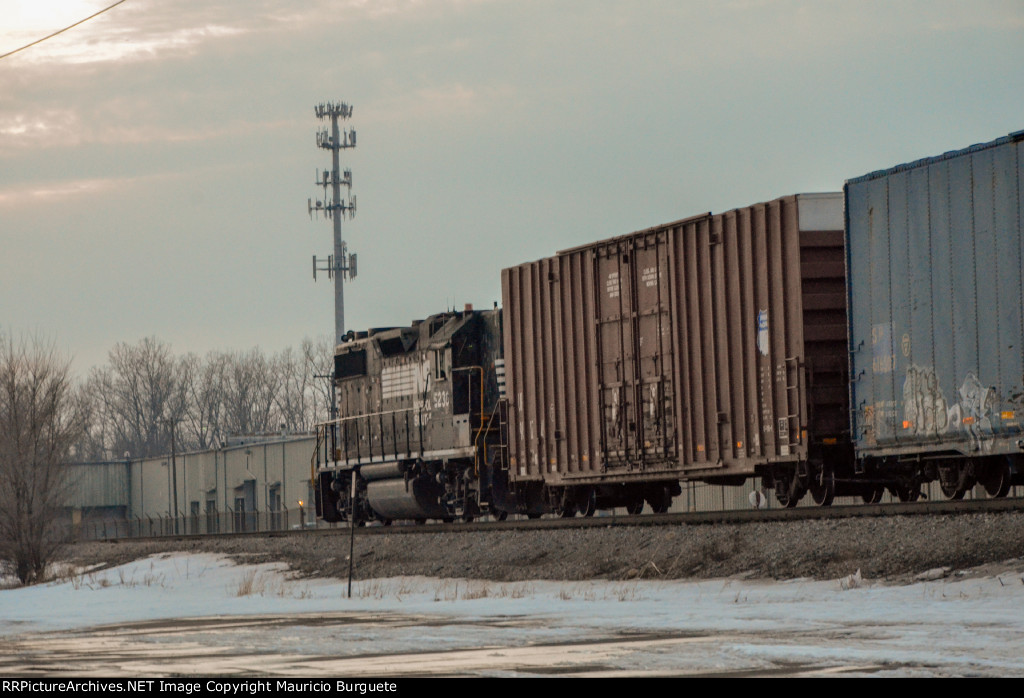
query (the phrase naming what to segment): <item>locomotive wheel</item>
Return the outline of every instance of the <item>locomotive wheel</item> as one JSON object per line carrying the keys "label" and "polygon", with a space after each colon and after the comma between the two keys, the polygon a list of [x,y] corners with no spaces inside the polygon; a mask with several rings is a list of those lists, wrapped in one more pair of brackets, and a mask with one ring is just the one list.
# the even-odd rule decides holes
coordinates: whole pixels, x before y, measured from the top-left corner
{"label": "locomotive wheel", "polygon": [[505,521],[508,516],[508,512],[501,510],[492,510],[491,514],[493,518],[497,521]]}
{"label": "locomotive wheel", "polygon": [[980,481],[990,498],[1001,498],[1006,496],[1009,492],[1011,484],[1011,476],[1009,463],[1005,458],[1001,458],[987,466]]}
{"label": "locomotive wheel", "polygon": [[562,518],[573,518],[576,514],[576,506],[571,503],[567,503],[559,506],[558,511],[558,515]]}
{"label": "locomotive wheel", "polygon": [[823,466],[820,476],[813,479],[809,489],[816,504],[823,506],[829,506],[833,503],[835,495],[835,483],[834,474],[831,468],[827,466]]}
{"label": "locomotive wheel", "polygon": [[881,486],[874,486],[863,491],[861,495],[862,501],[866,504],[876,504],[880,502],[884,494],[885,489]]}
{"label": "locomotive wheel", "polygon": [[643,498],[638,498],[627,504],[626,509],[628,514],[634,516],[640,515],[644,508],[645,503]]}

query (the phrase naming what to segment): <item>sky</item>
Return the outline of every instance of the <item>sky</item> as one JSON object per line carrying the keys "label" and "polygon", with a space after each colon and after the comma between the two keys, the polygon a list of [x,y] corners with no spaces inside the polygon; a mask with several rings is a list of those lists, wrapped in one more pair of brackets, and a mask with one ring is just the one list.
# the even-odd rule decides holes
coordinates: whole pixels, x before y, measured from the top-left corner
{"label": "sky", "polygon": [[[318,171],[329,166],[329,152],[316,148],[314,104],[333,100],[352,104],[358,147],[343,152],[343,166],[351,169],[358,210],[342,227],[351,252],[358,254],[358,277],[346,287],[346,325],[352,329],[400,325],[452,307],[500,304],[500,270],[574,246],[709,211],[718,212],[794,193],[839,190],[850,177],[1024,130],[1024,2],[1004,0],[809,1],[391,0],[177,0],[128,0],[101,16],[0,62],[0,330],[50,338],[82,374],[105,362],[112,346],[154,335],[178,353],[259,348],[273,353],[333,331],[333,293],[327,278],[312,279],[312,257],[332,253],[331,224],[307,215]],[[110,5],[110,0],[0,0],[0,55],[44,36]]]}

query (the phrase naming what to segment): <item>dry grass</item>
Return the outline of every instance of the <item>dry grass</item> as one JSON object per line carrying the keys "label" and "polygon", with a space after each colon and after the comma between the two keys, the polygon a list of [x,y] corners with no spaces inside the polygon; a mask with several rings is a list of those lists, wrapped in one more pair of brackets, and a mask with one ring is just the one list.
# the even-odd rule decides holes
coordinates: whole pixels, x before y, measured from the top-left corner
{"label": "dry grass", "polygon": [[148,571],[139,576],[123,568],[118,568],[116,580],[112,579],[109,570],[97,570],[85,571],[70,565],[62,565],[52,567],[47,577],[48,583],[70,583],[75,590],[84,589],[94,590],[117,586],[125,588],[146,587],[165,587],[165,576],[155,573],[152,562]]}
{"label": "dry grass", "polygon": [[279,574],[274,572],[262,572],[251,568],[243,574],[234,590],[235,596],[240,597],[253,595],[303,599],[310,598],[312,593],[308,586],[297,587],[291,581],[284,578]]}

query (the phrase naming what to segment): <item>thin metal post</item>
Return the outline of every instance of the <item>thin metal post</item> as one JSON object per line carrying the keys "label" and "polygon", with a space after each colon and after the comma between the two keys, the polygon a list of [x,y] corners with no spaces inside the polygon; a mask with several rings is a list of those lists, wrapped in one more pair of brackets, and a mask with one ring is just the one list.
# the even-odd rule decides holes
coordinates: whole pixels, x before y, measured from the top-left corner
{"label": "thin metal post", "polygon": [[350,548],[348,578],[348,598],[350,599],[352,595],[352,582],[354,563],[354,535],[356,524],[356,472],[353,468],[351,472],[350,520]]}

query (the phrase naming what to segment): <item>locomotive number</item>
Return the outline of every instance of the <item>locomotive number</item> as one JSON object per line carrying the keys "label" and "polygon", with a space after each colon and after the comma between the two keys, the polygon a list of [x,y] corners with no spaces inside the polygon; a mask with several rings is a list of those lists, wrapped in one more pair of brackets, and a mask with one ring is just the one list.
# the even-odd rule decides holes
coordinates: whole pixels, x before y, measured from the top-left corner
{"label": "locomotive number", "polygon": [[440,409],[447,408],[450,404],[450,394],[446,391],[434,392],[434,409]]}

